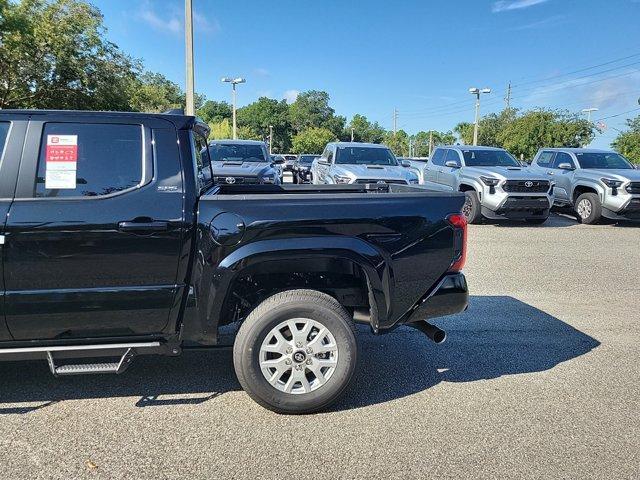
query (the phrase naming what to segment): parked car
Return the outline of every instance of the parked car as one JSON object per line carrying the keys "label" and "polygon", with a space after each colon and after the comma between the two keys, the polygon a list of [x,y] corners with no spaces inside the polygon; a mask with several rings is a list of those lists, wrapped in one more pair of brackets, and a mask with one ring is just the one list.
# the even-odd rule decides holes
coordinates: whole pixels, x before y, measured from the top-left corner
{"label": "parked car", "polygon": [[523,167],[508,151],[498,148],[474,146],[445,146],[436,148],[428,162],[425,174],[425,185],[438,190],[465,192],[466,200],[463,212],[469,223],[476,223],[483,218],[496,219],[519,219],[534,224],[546,222],[553,202],[552,183],[547,176]]}
{"label": "parked car", "polygon": [[284,165],[286,161],[283,156],[274,154],[272,154],[271,157],[272,162],[277,172],[280,179],[280,183],[283,183],[284,179]]}
{"label": "parked car", "polygon": [[428,160],[428,157],[398,157],[398,159],[402,164],[407,165],[408,170],[414,173],[418,178],[418,184],[425,184],[424,172],[425,172]]}
{"label": "parked car", "polygon": [[[0,342],[0,360],[46,359],[54,376],[123,372],[138,354],[178,355],[187,348],[225,345],[225,332],[240,324],[233,342],[233,362],[240,384],[257,403],[280,413],[303,413],[323,409],[343,392],[353,374],[358,354],[353,321],[367,323],[376,335],[403,325],[413,326],[438,343],[444,340],[444,332],[426,321],[431,318],[457,313],[467,308],[468,292],[462,268],[466,257],[466,224],[460,212],[465,197],[457,193],[425,192],[415,187],[352,185],[333,186],[213,183],[211,163],[243,160],[237,168],[250,171],[266,157],[260,143],[216,142],[207,149],[208,126],[189,116],[134,113],[1,110],[0,115]],[[217,155],[215,162],[209,160],[209,151]],[[241,178],[256,178],[243,171]]]}
{"label": "parked car", "polygon": [[283,168],[285,172],[286,171],[292,172],[294,168],[295,163],[298,157],[298,155],[294,154],[283,154],[281,155],[284,160]]}
{"label": "parked car", "polygon": [[376,144],[349,142],[334,142],[327,145],[322,155],[312,163],[311,172],[313,184],[366,184],[370,183],[377,184],[418,184],[418,177],[407,169],[408,163],[401,164],[387,146]]}
{"label": "parked car", "polygon": [[214,182],[220,184],[281,184],[281,175],[276,167],[281,163],[280,159],[272,160],[268,152],[266,144],[260,141],[246,140],[214,140],[209,143],[209,149],[212,162]]}
{"label": "parked car", "polygon": [[307,154],[300,154],[297,158],[293,168],[293,179],[294,183],[300,184],[309,183],[311,182],[311,168],[312,164],[315,159],[319,158],[319,155]]}
{"label": "parked car", "polygon": [[546,148],[539,151],[533,161],[534,170],[551,178],[555,184],[554,192],[556,205],[573,208],[582,223],[591,224],[598,222],[603,217],[615,220],[640,220],[640,172],[623,156],[613,151],[581,148]]}

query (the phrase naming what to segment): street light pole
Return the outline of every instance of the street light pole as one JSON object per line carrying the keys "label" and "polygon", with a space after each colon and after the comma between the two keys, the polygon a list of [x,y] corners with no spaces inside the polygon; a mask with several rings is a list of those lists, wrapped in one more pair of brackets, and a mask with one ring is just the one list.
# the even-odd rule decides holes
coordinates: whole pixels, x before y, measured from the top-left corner
{"label": "street light pole", "polygon": [[354,142],[354,129],[352,126],[351,131],[351,142]]}
{"label": "street light pole", "polygon": [[273,126],[271,125],[269,125],[269,132],[270,130],[269,139],[269,152],[270,156],[272,154],[273,136]]}
{"label": "street light pole", "polygon": [[593,108],[588,108],[582,109],[582,112],[587,114],[587,118],[588,122],[591,122],[591,113],[599,110],[598,108],[592,107]]}
{"label": "street light pole", "polygon": [[228,77],[224,77],[220,80],[224,83],[232,83],[232,118],[233,140],[237,139],[236,113],[236,85],[241,83],[245,83],[247,81],[241,77],[234,78]]}
{"label": "street light pole", "polygon": [[185,47],[186,69],[186,98],[185,113],[188,115],[195,115],[195,97],[194,74],[193,34],[193,17],[192,0],[185,0]]}
{"label": "street light pole", "polygon": [[491,89],[487,88],[480,89],[475,87],[469,89],[470,93],[476,96],[475,111],[474,131],[473,138],[473,145],[477,147],[478,141],[479,118],[480,104],[480,95],[483,93],[491,93]]}

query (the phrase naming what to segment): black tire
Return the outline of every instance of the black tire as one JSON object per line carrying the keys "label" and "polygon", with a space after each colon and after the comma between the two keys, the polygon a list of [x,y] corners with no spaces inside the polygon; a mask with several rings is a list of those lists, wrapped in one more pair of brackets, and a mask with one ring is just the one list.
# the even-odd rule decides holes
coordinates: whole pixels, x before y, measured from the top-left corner
{"label": "black tire", "polygon": [[575,211],[578,221],[584,224],[594,224],[599,222],[602,217],[602,206],[598,195],[590,191],[579,196],[575,204]]}
{"label": "black tire", "polygon": [[465,203],[463,207],[462,212],[466,219],[469,224],[479,223],[482,218],[480,201],[477,192],[470,190],[465,192]]}
{"label": "black tire", "polygon": [[[300,289],[281,292],[265,300],[251,312],[240,328],[233,347],[233,358],[235,370],[240,384],[250,397],[260,405],[277,413],[292,414],[304,414],[311,413],[324,409],[336,400],[348,385],[355,369],[357,358],[357,347],[354,322],[346,310],[333,297],[317,291]],[[286,393],[271,385],[260,368],[260,350],[265,339],[281,322],[293,319],[310,319],[321,324],[333,335],[337,346],[337,363],[330,377],[316,389],[305,393]],[[316,360],[314,356],[309,355],[312,361]],[[303,365],[305,375],[308,368]]]}
{"label": "black tire", "polygon": [[548,217],[543,217],[545,218],[529,218],[525,219],[525,222],[529,224],[536,225],[545,223],[547,221]]}

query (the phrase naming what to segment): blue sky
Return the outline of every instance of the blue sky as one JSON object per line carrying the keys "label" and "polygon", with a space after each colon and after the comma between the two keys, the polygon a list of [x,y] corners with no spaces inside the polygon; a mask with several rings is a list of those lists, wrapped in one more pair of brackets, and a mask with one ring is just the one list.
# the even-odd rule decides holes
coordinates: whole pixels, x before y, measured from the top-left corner
{"label": "blue sky", "polygon": [[[512,105],[521,108],[544,107],[577,110],[588,107],[598,107],[594,120],[639,108],[636,112],[602,120],[608,127],[592,146],[607,146],[628,117],[640,113],[640,0],[452,0],[446,1],[390,0],[270,0],[193,0],[195,12],[196,50],[196,90],[211,99],[229,100],[230,88],[220,83],[221,75],[246,76],[248,84],[239,86],[239,105],[247,104],[262,96],[294,99],[296,92],[312,89],[326,90],[337,113],[349,117],[359,112],[391,129],[393,108],[399,111],[398,126],[412,133],[427,129],[448,130],[460,121],[473,121],[473,98],[467,91],[470,86],[491,87],[494,92],[483,97],[483,114],[502,109],[508,81],[512,82]],[[92,0],[104,13],[109,38],[131,55],[143,59],[146,67],[184,85],[183,0]]]}

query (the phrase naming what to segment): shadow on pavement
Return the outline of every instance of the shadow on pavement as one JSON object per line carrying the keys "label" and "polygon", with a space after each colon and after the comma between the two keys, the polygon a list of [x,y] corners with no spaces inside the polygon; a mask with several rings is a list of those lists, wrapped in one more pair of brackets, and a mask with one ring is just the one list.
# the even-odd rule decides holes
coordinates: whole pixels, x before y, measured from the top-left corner
{"label": "shadow on pavement", "polygon": [[[333,410],[343,410],[376,404],[404,397],[427,389],[440,382],[469,382],[515,374],[543,371],[588,352],[599,345],[598,341],[539,309],[508,296],[472,296],[469,311],[459,315],[433,320],[448,332],[448,340],[437,346],[415,329],[403,327],[387,335],[373,336],[365,326],[359,326],[360,361],[353,382]],[[0,363],[0,414],[25,414],[63,400],[117,397],[138,397],[135,406],[142,407],[202,404],[226,392],[241,389],[234,374],[230,348],[200,352],[188,352],[180,357],[139,357],[130,370],[120,376],[96,376],[57,378],[51,376],[45,361]]]}

